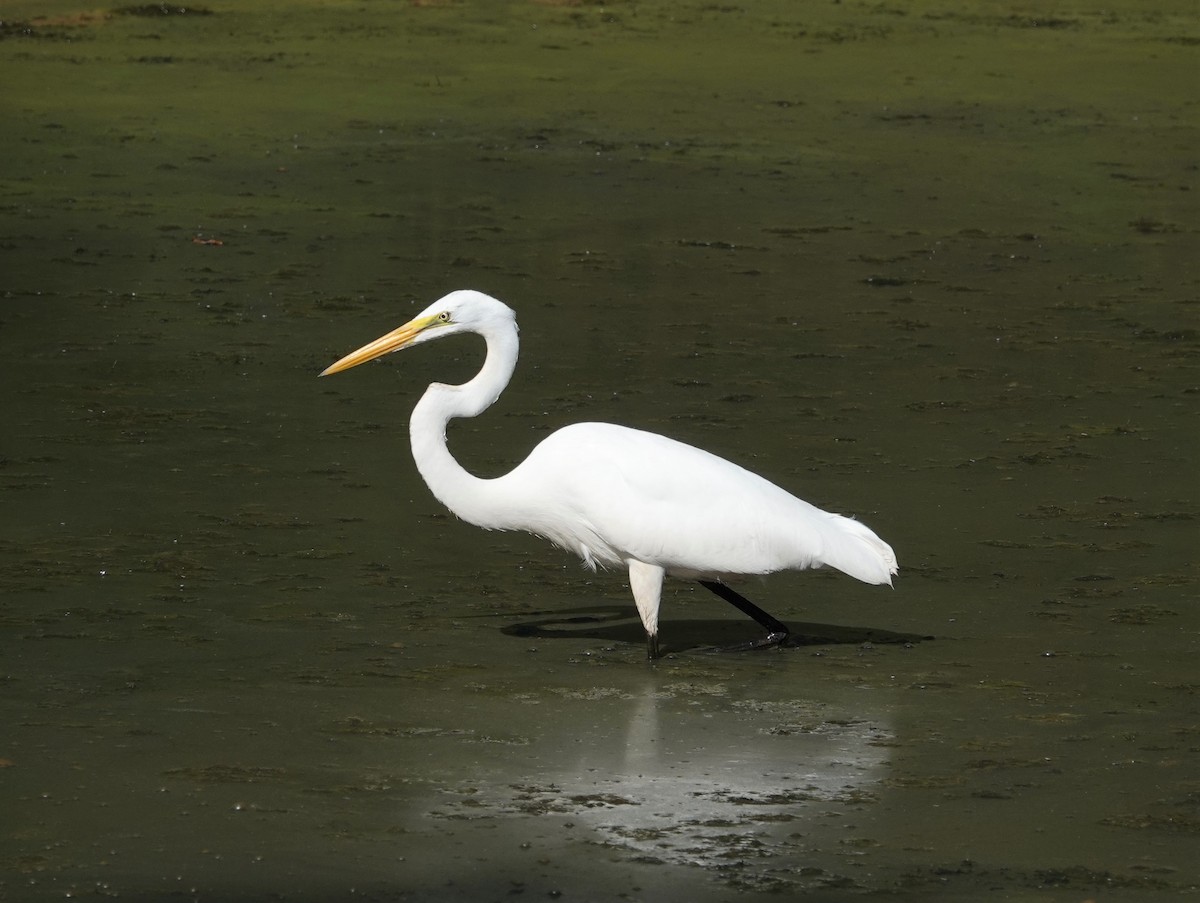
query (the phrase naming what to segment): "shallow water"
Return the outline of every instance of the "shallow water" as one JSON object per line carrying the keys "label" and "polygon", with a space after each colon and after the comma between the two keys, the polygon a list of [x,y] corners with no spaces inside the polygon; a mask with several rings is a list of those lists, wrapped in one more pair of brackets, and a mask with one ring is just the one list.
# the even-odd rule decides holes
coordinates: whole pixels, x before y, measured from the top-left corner
{"label": "shallow water", "polygon": [[[1197,703],[1197,380],[1196,101],[1188,91],[1200,28],[1190,2],[1054,9],[942,4],[251,4],[171,15],[85,12],[64,3],[6,3],[0,38],[0,275],[4,400],[0,561],[0,898],[35,901],[90,894],[137,899],[495,899],[520,894],[580,899],[726,899],[771,894],[1065,900],[1171,898],[1200,888],[1200,714]],[[502,473],[550,428],[598,418],[663,431],[742,462],[819,505],[859,515],[897,548],[902,570],[893,593],[826,572],[779,575],[743,589],[807,640],[771,654],[716,655],[708,647],[753,635],[753,626],[698,588],[672,584],[664,604],[664,660],[650,667],[622,574],[592,574],[532,537],[477,532],[440,511],[409,461],[404,420],[427,381],[464,379],[480,361],[474,342],[428,347],[321,382],[317,371],[454,287],[492,291],[519,310],[524,345],[515,383],[488,415],[453,427],[451,446],[478,473]]]}

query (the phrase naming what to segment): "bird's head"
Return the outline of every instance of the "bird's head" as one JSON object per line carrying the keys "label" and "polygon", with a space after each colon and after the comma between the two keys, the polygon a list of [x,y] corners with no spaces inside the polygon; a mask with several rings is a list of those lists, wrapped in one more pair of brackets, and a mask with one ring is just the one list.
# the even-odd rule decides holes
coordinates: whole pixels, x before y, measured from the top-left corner
{"label": "bird's head", "polygon": [[353,367],[389,353],[432,340],[466,332],[472,332],[486,335],[498,329],[516,330],[515,315],[512,309],[498,300],[480,292],[471,290],[459,290],[451,293],[435,302],[407,323],[350,353],[322,371],[320,376],[330,375]]}

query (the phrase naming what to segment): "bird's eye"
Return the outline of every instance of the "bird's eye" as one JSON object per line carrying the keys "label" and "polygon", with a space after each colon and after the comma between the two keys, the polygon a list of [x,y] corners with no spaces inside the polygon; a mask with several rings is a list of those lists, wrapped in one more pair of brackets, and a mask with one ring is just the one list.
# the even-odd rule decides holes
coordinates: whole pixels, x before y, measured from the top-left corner
{"label": "bird's eye", "polygon": [[451,318],[449,311],[444,311],[437,315],[439,316],[436,318],[441,322],[449,322]]}

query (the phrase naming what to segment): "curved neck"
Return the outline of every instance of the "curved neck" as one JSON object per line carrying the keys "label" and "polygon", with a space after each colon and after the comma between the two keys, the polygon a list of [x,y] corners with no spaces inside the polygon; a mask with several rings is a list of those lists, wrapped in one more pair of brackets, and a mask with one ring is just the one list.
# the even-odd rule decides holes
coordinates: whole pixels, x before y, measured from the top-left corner
{"label": "curved neck", "polygon": [[497,498],[495,481],[476,477],[465,470],[454,458],[447,447],[446,428],[450,420],[477,416],[493,404],[508,384],[515,369],[520,346],[515,325],[512,329],[490,330],[483,334],[487,348],[486,359],[480,371],[468,382],[457,386],[435,383],[430,385],[413,410],[410,420],[410,440],[413,457],[420,474],[436,497],[457,516],[470,523],[489,528],[498,526],[502,509]]}

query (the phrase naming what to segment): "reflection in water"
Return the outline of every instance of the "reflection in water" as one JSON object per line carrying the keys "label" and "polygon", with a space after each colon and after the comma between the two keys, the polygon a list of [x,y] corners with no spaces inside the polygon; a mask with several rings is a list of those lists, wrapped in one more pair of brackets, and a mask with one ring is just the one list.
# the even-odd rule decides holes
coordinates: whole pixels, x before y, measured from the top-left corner
{"label": "reflection in water", "polygon": [[455,802],[435,808],[433,816],[444,819],[558,815],[571,842],[596,844],[631,862],[690,866],[717,872],[723,880],[746,886],[796,887],[805,868],[816,884],[830,881],[828,852],[807,851],[803,834],[874,800],[875,789],[886,774],[891,731],[879,721],[835,718],[812,702],[728,701],[721,685],[648,682],[633,694],[606,689],[566,693],[567,705],[586,706],[598,721],[592,733],[560,747],[563,763],[526,773],[507,769],[483,787],[474,784],[458,792]]}

